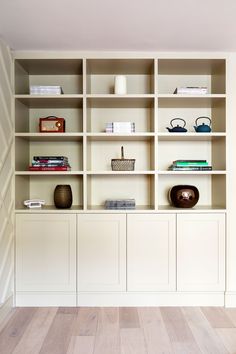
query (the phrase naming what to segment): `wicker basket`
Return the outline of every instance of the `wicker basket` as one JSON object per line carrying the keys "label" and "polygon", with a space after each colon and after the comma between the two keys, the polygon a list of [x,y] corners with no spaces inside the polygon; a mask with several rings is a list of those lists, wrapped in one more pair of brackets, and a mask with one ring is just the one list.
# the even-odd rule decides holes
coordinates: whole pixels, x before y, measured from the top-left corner
{"label": "wicker basket", "polygon": [[122,145],[121,150],[121,159],[112,159],[111,162],[111,166],[113,171],[133,171],[135,166],[135,159],[125,159],[124,156],[124,149]]}

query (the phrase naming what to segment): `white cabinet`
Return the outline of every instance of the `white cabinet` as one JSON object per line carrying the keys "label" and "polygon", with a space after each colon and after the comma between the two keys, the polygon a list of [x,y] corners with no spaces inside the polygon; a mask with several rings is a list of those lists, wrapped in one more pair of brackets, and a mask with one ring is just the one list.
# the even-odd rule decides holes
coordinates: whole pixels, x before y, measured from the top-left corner
{"label": "white cabinet", "polygon": [[177,215],[177,291],[225,291],[225,218],[224,214],[183,214],[181,215]]}
{"label": "white cabinet", "polygon": [[84,214],[78,216],[78,292],[89,291],[126,291],[126,214]]}
{"label": "white cabinet", "polygon": [[133,214],[127,216],[127,277],[128,291],[174,291],[176,288],[176,237],[175,233],[176,231],[175,214]]}
{"label": "white cabinet", "polygon": [[16,291],[19,292],[76,292],[76,216],[67,214],[21,214],[16,214]]}

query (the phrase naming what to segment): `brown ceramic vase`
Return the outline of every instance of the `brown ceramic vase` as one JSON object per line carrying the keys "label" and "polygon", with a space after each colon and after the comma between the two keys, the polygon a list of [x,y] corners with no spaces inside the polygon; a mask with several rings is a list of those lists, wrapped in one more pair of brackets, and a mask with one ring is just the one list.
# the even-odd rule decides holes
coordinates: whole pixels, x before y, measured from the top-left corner
{"label": "brown ceramic vase", "polygon": [[199,199],[199,192],[197,188],[197,187],[190,185],[176,185],[171,188],[169,192],[169,197],[172,204],[174,206],[178,208],[191,208],[196,205]]}
{"label": "brown ceramic vase", "polygon": [[57,185],[54,191],[54,203],[57,209],[58,208],[63,209],[70,208],[72,204],[72,193],[71,186],[69,185]]}

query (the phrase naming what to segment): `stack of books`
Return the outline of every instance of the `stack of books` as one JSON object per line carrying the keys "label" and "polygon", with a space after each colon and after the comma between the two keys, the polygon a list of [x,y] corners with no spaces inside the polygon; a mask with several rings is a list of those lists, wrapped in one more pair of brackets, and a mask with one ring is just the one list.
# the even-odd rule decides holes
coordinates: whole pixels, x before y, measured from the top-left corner
{"label": "stack of books", "polygon": [[196,95],[201,94],[207,94],[208,92],[208,91],[207,87],[179,87],[175,89],[174,94],[194,94]]}
{"label": "stack of books", "polygon": [[135,199],[107,199],[105,202],[105,208],[108,209],[116,210],[119,209],[135,209]]}
{"label": "stack of books", "polygon": [[70,164],[69,166],[68,158],[64,156],[34,156],[32,160],[32,165],[28,167],[30,171],[70,171],[71,169]]}
{"label": "stack of books", "polygon": [[131,122],[110,122],[106,124],[106,133],[134,133],[135,131],[135,123]]}
{"label": "stack of books", "polygon": [[59,95],[63,93],[61,86],[47,86],[35,85],[31,85],[30,88],[30,94],[33,95]]}
{"label": "stack of books", "polygon": [[174,171],[203,171],[212,170],[212,166],[210,166],[206,160],[175,160],[171,166],[170,165],[169,170]]}

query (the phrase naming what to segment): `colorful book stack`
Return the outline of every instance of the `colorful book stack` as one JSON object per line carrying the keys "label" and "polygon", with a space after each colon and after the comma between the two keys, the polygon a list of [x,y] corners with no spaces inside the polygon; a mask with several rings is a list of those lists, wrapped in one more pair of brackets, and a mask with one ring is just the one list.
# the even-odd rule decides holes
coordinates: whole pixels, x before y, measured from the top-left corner
{"label": "colorful book stack", "polygon": [[32,161],[32,165],[28,167],[30,171],[70,171],[71,169],[70,164],[69,166],[68,158],[64,156],[34,156]]}
{"label": "colorful book stack", "polygon": [[106,133],[134,133],[135,131],[135,123],[131,122],[110,122],[106,124]]}
{"label": "colorful book stack", "polygon": [[207,161],[208,160],[175,160],[171,166],[170,165],[169,170],[174,171],[203,171],[212,170],[212,165],[211,167]]}

